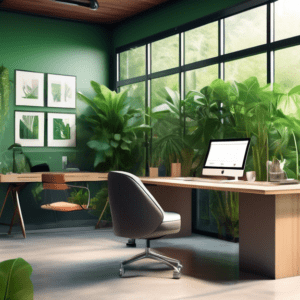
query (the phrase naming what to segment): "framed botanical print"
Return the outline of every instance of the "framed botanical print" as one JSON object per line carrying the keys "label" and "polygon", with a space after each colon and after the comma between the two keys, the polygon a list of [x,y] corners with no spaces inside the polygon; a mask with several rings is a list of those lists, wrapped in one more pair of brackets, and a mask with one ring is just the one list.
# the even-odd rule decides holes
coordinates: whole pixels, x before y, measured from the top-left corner
{"label": "framed botanical print", "polygon": [[44,147],[44,112],[35,112],[19,111],[15,111],[15,143],[19,143],[24,147]]}
{"label": "framed botanical print", "polygon": [[53,74],[47,74],[47,107],[70,108],[76,108],[76,77],[74,76],[57,75]]}
{"label": "framed botanical print", "polygon": [[48,143],[47,143],[49,147],[76,147],[76,114],[58,113],[47,113],[47,121],[48,131],[47,129],[48,137]]}
{"label": "framed botanical print", "polygon": [[44,73],[30,72],[32,71],[15,70],[15,77],[16,99],[16,105],[21,106],[37,106],[41,107],[44,106]]}

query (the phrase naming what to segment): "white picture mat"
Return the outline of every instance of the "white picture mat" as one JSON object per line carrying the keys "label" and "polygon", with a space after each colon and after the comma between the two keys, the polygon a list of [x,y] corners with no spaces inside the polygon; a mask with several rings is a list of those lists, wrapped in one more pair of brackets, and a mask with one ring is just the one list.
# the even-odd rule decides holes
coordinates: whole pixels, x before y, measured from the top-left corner
{"label": "white picture mat", "polygon": [[[40,73],[25,71],[16,70],[16,105],[25,106],[40,106],[40,107],[44,106],[44,73]],[[38,82],[38,99],[23,98],[25,95],[23,89],[23,84],[27,82],[31,87],[32,80],[37,80]]]}
{"label": "white picture mat", "polygon": [[[47,118],[48,119],[47,123],[48,131],[47,129],[48,137],[48,144],[47,142],[48,147],[76,147],[76,114],[72,114],[62,113],[63,114],[55,113],[48,113]],[[55,119],[67,119],[69,120],[70,130],[70,135],[71,139],[69,140],[56,140],[52,137],[54,137],[53,126],[53,120]]]}
{"label": "white picture mat", "polygon": [[[44,112],[29,112],[21,111],[23,112],[16,111],[15,114],[15,143],[18,143],[22,145],[20,146],[27,147],[43,147],[44,145]],[[37,139],[21,139],[20,134],[20,122],[22,119],[23,115],[28,116],[38,116],[39,124],[39,138]]]}
{"label": "white picture mat", "polygon": [[[51,74],[47,74],[47,106],[50,107],[71,108],[76,108],[76,77],[74,76],[57,75]],[[61,86],[61,91],[60,95],[61,101],[55,101],[53,96],[52,89],[52,84],[60,84]],[[70,87],[71,91],[71,98],[65,98],[66,84]]]}

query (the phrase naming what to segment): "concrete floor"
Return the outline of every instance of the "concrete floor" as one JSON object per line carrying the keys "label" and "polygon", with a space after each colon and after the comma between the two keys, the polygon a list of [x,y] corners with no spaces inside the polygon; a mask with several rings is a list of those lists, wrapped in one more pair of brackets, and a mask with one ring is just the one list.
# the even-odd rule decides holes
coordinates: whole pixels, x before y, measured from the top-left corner
{"label": "concrete floor", "polygon": [[300,276],[286,279],[274,280],[251,274],[239,272],[238,267],[238,244],[198,235],[185,238],[156,240],[151,242],[151,247],[163,254],[180,259],[183,264],[182,278],[178,280],[172,279],[172,271],[163,265],[150,260],[143,260],[125,269],[125,278],[119,278],[119,266],[120,262],[143,251],[145,241],[137,241],[137,248],[129,248],[125,246],[127,239],[115,237],[111,229],[95,230],[91,228],[71,229],[27,232],[27,238],[23,239],[20,233],[16,233],[9,237],[5,235],[0,235],[0,261],[20,257],[32,264],[33,272],[31,277],[34,287],[34,300],[102,299],[122,299],[189,300],[198,299],[221,300],[250,300],[300,300]]}

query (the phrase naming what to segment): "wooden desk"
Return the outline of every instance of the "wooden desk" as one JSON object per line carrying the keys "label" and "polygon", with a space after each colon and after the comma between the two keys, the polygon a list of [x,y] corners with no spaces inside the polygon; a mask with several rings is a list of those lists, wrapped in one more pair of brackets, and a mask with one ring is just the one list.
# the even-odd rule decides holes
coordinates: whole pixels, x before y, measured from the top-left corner
{"label": "wooden desk", "polygon": [[191,214],[191,188],[199,189],[240,192],[239,203],[239,259],[240,269],[249,271],[267,276],[275,279],[300,275],[300,184],[286,185],[276,185],[265,182],[257,182],[253,183],[243,182],[239,182],[225,183],[218,180],[186,181],[167,178],[140,178],[161,205],[166,205],[169,210],[182,214],[183,227],[190,226],[183,229],[186,232],[191,232],[191,220],[187,220]]}
{"label": "wooden desk", "polygon": [[[249,183],[245,182],[220,182],[220,180],[206,179],[199,181],[188,181],[161,177],[157,178],[141,177],[142,181],[165,210],[179,212],[182,217],[182,229],[178,235],[191,235],[191,192],[192,188],[199,189],[240,192],[239,211],[240,215],[239,256],[240,269],[257,273],[276,279],[300,275],[300,184],[286,185],[274,185],[270,183],[262,182]],[[16,210],[22,218],[18,197],[19,184],[31,182],[41,182],[41,173],[0,175],[0,182],[9,182],[12,186],[13,200],[15,197]],[[64,173],[67,182],[76,181],[107,181],[107,173],[80,173]]]}
{"label": "wooden desk", "polygon": [[[21,228],[24,238],[26,238],[26,233],[19,198],[19,192],[26,184],[31,183],[38,182],[42,182],[42,176],[43,172],[37,172],[35,173],[29,173],[15,174],[17,173],[2,175],[4,174],[0,174],[0,183],[9,183],[5,199],[0,212],[0,217],[1,217],[9,194],[11,194],[14,205],[14,212],[10,224],[1,223],[2,225],[6,225],[10,226],[8,234],[11,234],[12,228],[15,222],[16,216],[19,216],[20,224]],[[84,172],[48,172],[48,173],[64,174],[66,182],[101,181],[106,181],[107,179],[108,173]]]}

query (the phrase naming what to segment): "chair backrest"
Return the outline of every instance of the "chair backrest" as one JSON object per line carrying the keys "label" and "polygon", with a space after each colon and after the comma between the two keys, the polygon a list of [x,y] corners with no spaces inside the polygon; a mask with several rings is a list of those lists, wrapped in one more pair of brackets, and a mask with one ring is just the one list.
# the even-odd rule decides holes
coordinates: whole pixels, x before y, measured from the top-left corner
{"label": "chair backrest", "polygon": [[162,222],[164,217],[164,211],[138,177],[130,173],[119,171],[113,171],[108,173],[108,185],[109,201],[111,210],[114,233],[118,236],[129,238],[141,238],[155,231]]}

